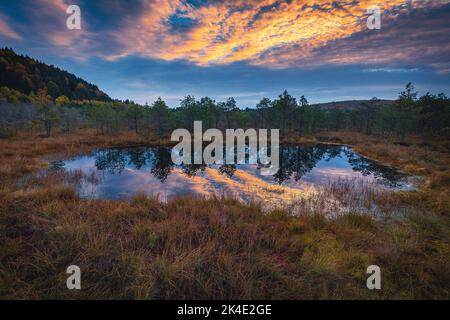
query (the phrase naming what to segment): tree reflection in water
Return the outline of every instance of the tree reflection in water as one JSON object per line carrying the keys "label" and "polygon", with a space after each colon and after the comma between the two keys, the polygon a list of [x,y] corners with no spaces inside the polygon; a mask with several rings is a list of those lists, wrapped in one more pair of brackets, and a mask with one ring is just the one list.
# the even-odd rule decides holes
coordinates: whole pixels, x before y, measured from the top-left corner
{"label": "tree reflection in water", "polygon": [[[314,146],[280,146],[280,168],[273,177],[274,182],[281,184],[289,180],[299,181],[308,173],[317,166],[319,161],[329,161],[333,159],[346,157],[346,160],[351,167],[353,171],[360,172],[363,176],[372,175],[390,186],[394,186],[405,176],[392,168],[381,165],[372,160],[362,157],[354,152],[349,148],[344,146],[324,145],[318,145]],[[180,168],[183,173],[189,177],[193,177],[200,173],[205,171],[207,167],[215,167],[220,173],[232,178],[239,166],[240,165],[220,165],[208,166],[204,164],[198,165],[187,165],[175,166],[171,160],[171,148],[167,147],[140,147],[136,148],[124,148],[100,150],[94,153],[96,170],[105,171],[115,174],[120,174],[127,167],[131,167],[138,170],[148,171],[156,177],[159,181],[164,182],[171,173],[174,168]],[[262,166],[258,165],[258,169]]]}

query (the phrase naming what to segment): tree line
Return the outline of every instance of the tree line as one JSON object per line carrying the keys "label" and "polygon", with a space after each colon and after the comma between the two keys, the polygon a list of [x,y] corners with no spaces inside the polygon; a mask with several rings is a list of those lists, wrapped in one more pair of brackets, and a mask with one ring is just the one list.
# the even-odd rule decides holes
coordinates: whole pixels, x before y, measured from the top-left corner
{"label": "tree line", "polygon": [[354,131],[385,136],[396,136],[403,142],[407,134],[420,134],[425,137],[438,135],[448,137],[450,133],[450,99],[444,94],[433,95],[428,93],[420,97],[412,84],[408,83],[395,101],[388,104],[381,104],[377,98],[362,103],[360,107],[351,109],[331,108],[324,109],[319,106],[310,104],[304,95],[297,99],[286,91],[273,100],[264,97],[254,108],[240,109],[233,97],[219,103],[208,97],[198,99],[189,95],[181,99],[179,107],[172,109],[160,98],[151,104],[142,105],[129,101],[73,100],[63,95],[53,99],[44,86],[36,94],[27,95],[5,87],[0,88],[0,102],[1,108],[0,123],[3,129],[34,128],[39,125],[49,137],[56,129],[69,133],[81,128],[95,128],[98,134],[114,134],[124,131],[131,130],[139,134],[153,134],[162,138],[168,136],[173,129],[180,128],[193,129],[193,121],[203,121],[203,128],[216,128],[224,130],[230,128],[279,128],[282,137],[292,134],[312,134],[322,131]]}

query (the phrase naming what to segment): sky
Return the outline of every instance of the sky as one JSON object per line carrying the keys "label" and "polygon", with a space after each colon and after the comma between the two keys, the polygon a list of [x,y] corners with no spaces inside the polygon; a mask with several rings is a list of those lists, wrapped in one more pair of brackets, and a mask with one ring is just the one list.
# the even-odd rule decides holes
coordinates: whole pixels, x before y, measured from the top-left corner
{"label": "sky", "polygon": [[[358,0],[330,1],[303,0],[34,0],[0,0],[0,47],[8,46],[21,54],[26,54],[69,71],[98,86],[113,98],[133,100],[140,103],[151,103],[160,96],[172,107],[178,107],[180,99],[189,94],[199,98],[207,95],[219,102],[233,96],[241,108],[253,108],[262,97],[274,99],[285,90],[298,98],[303,94],[313,103],[359,99],[381,98],[394,99],[410,80],[422,95],[428,92],[450,94],[450,1]],[[78,5],[81,11],[81,30],[71,30],[66,25],[69,5]],[[366,25],[372,14],[366,10],[374,6],[380,8],[381,29],[370,29]]]}

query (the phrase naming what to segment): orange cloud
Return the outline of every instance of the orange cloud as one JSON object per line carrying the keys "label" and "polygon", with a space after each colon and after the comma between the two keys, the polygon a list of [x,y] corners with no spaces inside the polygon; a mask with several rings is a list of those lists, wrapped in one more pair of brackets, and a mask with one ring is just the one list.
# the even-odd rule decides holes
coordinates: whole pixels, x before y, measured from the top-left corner
{"label": "orange cloud", "polygon": [[[284,68],[293,66],[312,67],[328,64],[352,64],[405,62],[412,57],[429,56],[424,64],[430,65],[447,61],[450,50],[446,41],[437,41],[449,33],[446,26],[417,26],[414,22],[406,21],[410,15],[416,17],[418,12],[426,16],[427,8],[439,8],[450,3],[450,0],[413,1],[414,14],[408,15],[407,0],[345,0],[341,1],[321,0],[238,0],[205,1],[201,6],[190,5],[188,0],[165,0],[137,1],[133,6],[119,0],[110,0],[102,4],[103,14],[110,16],[114,22],[110,27],[107,23],[99,29],[90,29],[88,7],[82,6],[82,30],[67,30],[66,25],[68,0],[35,0],[32,5],[23,7],[29,19],[26,26],[17,22],[14,26],[19,26],[24,38],[26,27],[34,31],[26,35],[44,47],[49,44],[56,53],[82,59],[96,56],[112,60],[133,55],[165,60],[183,60],[199,66],[222,65],[243,61],[256,65],[274,68]],[[367,9],[375,4],[383,9],[382,30],[366,31]],[[4,18],[0,17],[0,36],[21,40],[22,36],[13,30]],[[422,20],[427,23],[436,19],[428,17]],[[395,24],[395,31],[390,27]]]}
{"label": "orange cloud", "polygon": [[[376,5],[385,10],[406,10],[406,0],[376,1],[372,0],[350,1],[330,1],[294,0],[289,2],[273,0],[252,1],[248,0],[227,0],[195,8],[180,0],[155,0],[145,6],[140,17],[129,22],[116,36],[123,49],[119,54],[112,56],[114,58],[133,54],[168,60],[185,60],[198,65],[227,64],[238,61],[249,61],[254,65],[277,66],[287,66],[312,57],[315,50],[324,46],[333,41],[347,38],[364,30],[368,7]],[[175,16],[180,19],[188,19],[193,25],[179,32],[174,31],[170,19]],[[414,1],[414,7],[442,5],[450,1]],[[396,18],[393,13],[390,18]]]}

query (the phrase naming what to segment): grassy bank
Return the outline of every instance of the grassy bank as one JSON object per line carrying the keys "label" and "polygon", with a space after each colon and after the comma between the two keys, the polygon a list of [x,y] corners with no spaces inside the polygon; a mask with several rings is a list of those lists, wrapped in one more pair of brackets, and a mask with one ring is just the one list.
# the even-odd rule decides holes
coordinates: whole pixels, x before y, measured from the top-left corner
{"label": "grassy bank", "polygon": [[[278,210],[264,215],[258,205],[245,205],[230,199],[208,199],[179,198],[165,204],[139,195],[132,202],[78,199],[70,182],[71,178],[60,173],[49,173],[38,177],[32,174],[45,166],[41,158],[53,154],[70,155],[100,147],[159,143],[158,139],[144,138],[130,133],[118,136],[97,136],[93,131],[82,131],[72,135],[59,135],[46,139],[25,132],[0,144],[0,297],[17,299],[127,298],[149,299],[186,298],[319,299],[450,298],[450,178],[448,146],[437,141],[424,144],[416,138],[411,138],[407,146],[374,137],[349,133],[331,133],[308,137],[291,137],[292,141],[343,143],[353,145],[355,150],[365,155],[399,167],[408,172],[425,176],[427,181],[417,191],[375,195],[363,191],[365,209],[383,208],[384,216],[375,219],[361,212],[352,212],[333,219],[324,218],[319,205],[313,203],[297,217]],[[83,291],[66,290],[66,267],[73,264],[81,266]],[[372,264],[380,265],[382,272],[382,290],[374,292],[366,288],[366,268]],[[331,196],[344,201],[352,191],[347,185],[332,185],[318,195],[317,204]]]}

